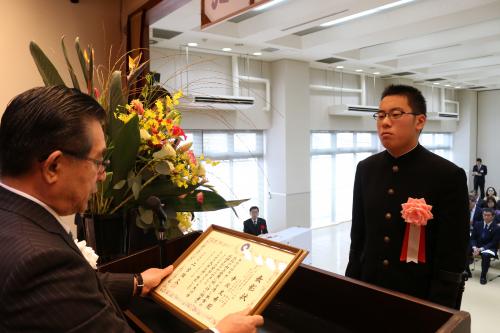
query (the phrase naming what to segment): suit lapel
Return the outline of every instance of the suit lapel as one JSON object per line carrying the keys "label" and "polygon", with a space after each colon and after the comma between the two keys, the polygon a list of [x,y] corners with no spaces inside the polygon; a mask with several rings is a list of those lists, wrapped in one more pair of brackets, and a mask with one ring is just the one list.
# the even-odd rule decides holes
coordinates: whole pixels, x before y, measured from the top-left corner
{"label": "suit lapel", "polygon": [[0,186],[0,209],[2,209],[24,217],[31,221],[48,232],[56,234],[60,237],[77,253],[81,256],[83,255],[69,235],[56,218],[40,205],[28,199],[10,191]]}

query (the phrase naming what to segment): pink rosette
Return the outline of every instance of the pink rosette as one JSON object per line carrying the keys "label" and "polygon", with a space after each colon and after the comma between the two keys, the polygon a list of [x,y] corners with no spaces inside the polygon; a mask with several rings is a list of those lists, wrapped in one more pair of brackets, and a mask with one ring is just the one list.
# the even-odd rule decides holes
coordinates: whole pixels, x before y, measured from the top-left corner
{"label": "pink rosette", "polygon": [[431,212],[432,206],[427,204],[424,198],[417,199],[409,198],[407,202],[402,204],[402,209],[401,213],[403,218],[407,224],[401,252],[400,260],[407,262],[424,263],[426,262],[425,255],[425,227],[428,221],[433,218],[433,214]]}

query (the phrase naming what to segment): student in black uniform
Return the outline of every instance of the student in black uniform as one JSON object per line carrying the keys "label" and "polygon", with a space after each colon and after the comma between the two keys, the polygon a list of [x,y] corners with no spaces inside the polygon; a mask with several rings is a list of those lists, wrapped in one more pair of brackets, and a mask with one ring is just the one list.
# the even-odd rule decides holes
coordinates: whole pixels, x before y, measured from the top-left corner
{"label": "student in black uniform", "polygon": [[[379,138],[386,150],[361,161],[357,167],[354,186],[350,253],[346,276],[405,293],[451,307],[459,308],[461,297],[462,276],[466,263],[469,234],[469,223],[468,196],[465,171],[454,164],[430,152],[418,143],[418,138],[426,122],[426,102],[420,91],[410,86],[391,85],[383,92],[379,111],[374,114]],[[433,216],[421,230],[425,239],[420,238],[420,249],[426,252],[418,263],[401,260],[407,224],[402,217],[402,204],[407,202],[410,197],[416,199],[424,199],[427,204],[432,206],[431,212]]]}

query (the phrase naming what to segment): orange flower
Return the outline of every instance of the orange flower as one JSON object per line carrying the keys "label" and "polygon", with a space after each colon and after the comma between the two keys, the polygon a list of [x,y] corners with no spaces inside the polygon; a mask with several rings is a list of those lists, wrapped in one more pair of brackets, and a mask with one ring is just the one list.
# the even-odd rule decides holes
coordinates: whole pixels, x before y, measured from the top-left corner
{"label": "orange flower", "polygon": [[428,220],[433,218],[433,214],[431,212],[432,206],[426,204],[425,198],[416,199],[412,198],[408,198],[407,202],[402,204],[402,212],[401,210],[402,217],[407,223],[414,224],[418,226],[425,226]]}

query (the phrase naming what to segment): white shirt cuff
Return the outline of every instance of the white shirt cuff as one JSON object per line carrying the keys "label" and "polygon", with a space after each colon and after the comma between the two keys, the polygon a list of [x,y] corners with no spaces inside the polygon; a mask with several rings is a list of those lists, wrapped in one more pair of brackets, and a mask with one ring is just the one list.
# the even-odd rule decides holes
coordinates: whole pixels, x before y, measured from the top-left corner
{"label": "white shirt cuff", "polygon": [[212,328],[210,328],[208,329],[214,333],[220,333],[219,330],[214,327]]}

